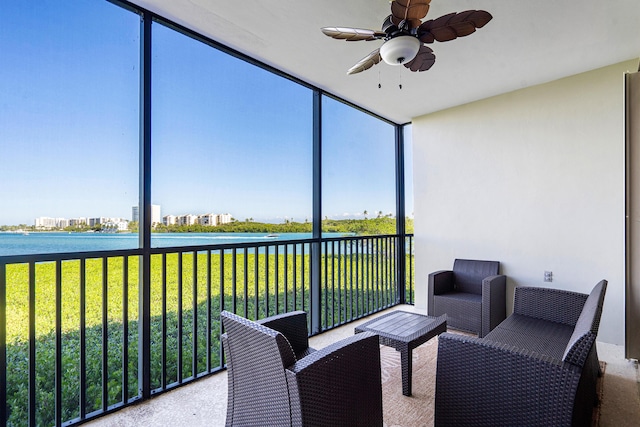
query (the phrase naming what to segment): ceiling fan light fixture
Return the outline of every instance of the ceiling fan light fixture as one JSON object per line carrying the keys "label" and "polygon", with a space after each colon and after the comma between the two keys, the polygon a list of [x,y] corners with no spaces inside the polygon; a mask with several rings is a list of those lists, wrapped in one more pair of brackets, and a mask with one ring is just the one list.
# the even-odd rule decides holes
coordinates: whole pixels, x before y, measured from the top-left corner
{"label": "ceiling fan light fixture", "polygon": [[390,65],[401,65],[414,59],[420,48],[421,44],[420,40],[413,36],[406,35],[393,38],[385,42],[380,48],[380,55],[385,62]]}

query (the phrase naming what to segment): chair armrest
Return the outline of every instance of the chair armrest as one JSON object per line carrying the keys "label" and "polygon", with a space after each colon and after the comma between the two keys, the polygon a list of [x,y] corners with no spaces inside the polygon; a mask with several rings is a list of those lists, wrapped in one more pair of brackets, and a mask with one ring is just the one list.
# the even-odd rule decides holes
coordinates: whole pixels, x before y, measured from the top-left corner
{"label": "chair armrest", "polygon": [[365,332],[347,338],[317,351],[303,358],[287,369],[287,378],[291,392],[298,392],[300,409],[292,409],[303,425],[338,425],[361,426],[382,426],[382,397],[380,355],[380,347],[377,335]]}
{"label": "chair armrest", "polygon": [[516,287],[514,301],[514,313],[573,326],[575,326],[584,305],[587,299],[588,295],[559,289],[536,287]]}
{"label": "chair armrest", "polygon": [[581,371],[578,367],[537,353],[473,337],[447,333],[439,335],[438,346],[435,403],[435,425],[489,425],[494,426],[539,425],[570,426],[572,422],[573,407]]}
{"label": "chair armrest", "polygon": [[506,318],[506,275],[493,275],[485,278],[482,283],[482,314],[481,331],[479,331],[479,337],[483,337],[487,334]]}
{"label": "chair armrest", "polygon": [[289,342],[294,352],[298,356],[304,353],[309,347],[307,319],[307,314],[303,311],[295,311],[272,316],[256,322],[279,332],[285,336]]}
{"label": "chair armrest", "polygon": [[435,316],[434,307],[434,295],[442,294],[454,290],[454,275],[452,270],[441,270],[429,274],[428,279],[428,315]]}

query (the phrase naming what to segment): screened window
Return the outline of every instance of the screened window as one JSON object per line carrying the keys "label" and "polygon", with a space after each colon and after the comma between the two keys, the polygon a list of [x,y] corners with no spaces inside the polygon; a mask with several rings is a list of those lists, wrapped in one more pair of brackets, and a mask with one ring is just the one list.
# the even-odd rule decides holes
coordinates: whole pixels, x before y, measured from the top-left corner
{"label": "screened window", "polygon": [[[323,232],[341,231],[362,232],[369,234],[395,234],[395,130],[393,126],[374,117],[325,96],[322,107],[323,116],[322,125],[322,186]],[[364,230],[362,220],[371,221]]]}
{"label": "screened window", "polygon": [[113,239],[114,234],[104,233],[90,239],[88,234],[74,235],[64,241],[41,233],[24,236],[31,231],[127,231],[133,205],[138,204],[139,72],[139,16],[105,1],[35,0],[28,2],[4,1],[0,3],[0,50],[2,57],[0,68],[0,225],[4,231],[17,231],[0,235],[0,255],[126,248],[138,247],[137,237]]}
{"label": "screened window", "polygon": [[[312,215],[312,92],[304,87],[222,52],[210,46],[159,24],[153,26],[153,112],[152,193],[153,203],[161,207],[162,227],[180,231],[210,231],[230,223],[277,223],[292,222],[306,224],[310,234]],[[166,237],[154,232],[152,246],[164,246]],[[214,239],[227,237],[209,233],[207,243],[217,243]],[[234,230],[251,231],[251,226]]]}

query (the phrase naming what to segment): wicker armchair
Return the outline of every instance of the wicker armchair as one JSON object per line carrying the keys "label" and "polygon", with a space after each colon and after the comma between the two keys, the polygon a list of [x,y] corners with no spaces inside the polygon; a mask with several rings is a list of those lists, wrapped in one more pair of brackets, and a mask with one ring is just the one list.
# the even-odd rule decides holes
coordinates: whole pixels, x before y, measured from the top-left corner
{"label": "wicker armchair", "polygon": [[483,339],[447,333],[439,335],[436,379],[435,426],[590,426],[593,408],[597,401],[596,382],[600,370],[595,343],[602,311],[607,282],[603,279],[593,289],[590,295],[555,289],[528,287],[517,287],[515,291],[514,312]]}
{"label": "wicker armchair", "polygon": [[379,341],[377,335],[368,333],[360,334],[345,339],[317,351],[308,346],[306,313],[301,311],[274,316],[258,322],[254,322],[223,310],[221,317],[225,330],[222,339],[228,367],[228,400],[226,426],[382,426],[382,395]]}
{"label": "wicker armchair", "polygon": [[497,325],[506,318],[506,276],[499,274],[500,263],[496,261],[487,261],[456,259],[452,270],[442,270],[429,274],[428,287],[428,315],[436,317],[447,314],[447,326],[457,329],[475,333],[481,338],[488,333]]}

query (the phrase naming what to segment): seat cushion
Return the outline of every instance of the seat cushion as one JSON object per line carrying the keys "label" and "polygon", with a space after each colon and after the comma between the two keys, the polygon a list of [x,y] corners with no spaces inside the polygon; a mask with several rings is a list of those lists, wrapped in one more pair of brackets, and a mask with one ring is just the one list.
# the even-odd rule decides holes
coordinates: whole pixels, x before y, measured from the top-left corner
{"label": "seat cushion", "polygon": [[573,332],[573,327],[568,325],[516,314],[512,314],[488,334],[484,338],[488,340],[513,346],[523,349],[525,349],[549,356],[555,359],[562,360],[564,352]]}
{"label": "seat cushion", "polygon": [[445,314],[447,315],[447,325],[454,328],[472,332],[479,333],[481,328],[482,296],[473,293],[455,292],[450,292],[440,295],[434,295],[434,306],[435,316],[439,316]]}

